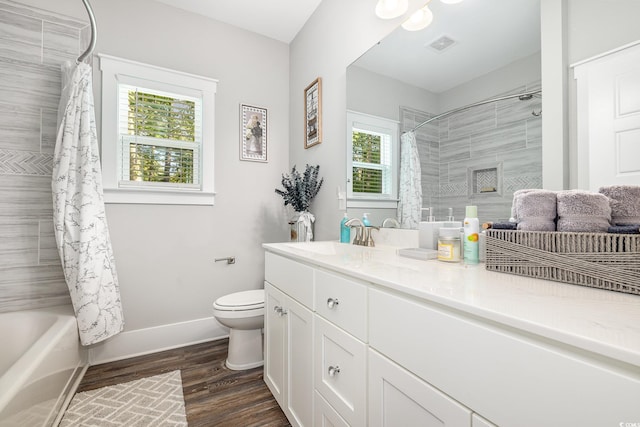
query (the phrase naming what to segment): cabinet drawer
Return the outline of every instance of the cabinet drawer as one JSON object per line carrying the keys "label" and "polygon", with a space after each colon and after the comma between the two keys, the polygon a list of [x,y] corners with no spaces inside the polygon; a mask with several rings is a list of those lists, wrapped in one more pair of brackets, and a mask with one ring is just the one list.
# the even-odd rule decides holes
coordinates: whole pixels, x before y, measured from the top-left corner
{"label": "cabinet drawer", "polygon": [[315,387],[333,408],[352,426],[366,426],[366,345],[352,336],[323,319],[315,314],[315,338],[314,342],[315,360],[314,373]]}
{"label": "cabinet drawer", "polygon": [[303,264],[269,252],[265,252],[265,280],[305,306],[311,310],[313,306],[313,269]]}
{"label": "cabinet drawer", "polygon": [[333,274],[322,271],[316,270],[315,283],[316,306],[315,311],[326,319],[363,341],[367,342],[367,335],[366,318],[367,314],[366,305],[367,288],[364,284]]}
{"label": "cabinet drawer", "polygon": [[[618,425],[622,419],[638,419],[638,397],[640,393],[640,375],[637,368],[625,367],[579,350],[509,328],[486,322],[479,318],[462,315],[430,303],[411,300],[384,292],[369,289],[369,336],[370,346],[469,408],[500,426],[585,425]],[[615,399],[610,398],[615,389]]]}
{"label": "cabinet drawer", "polygon": [[433,387],[373,350],[369,350],[369,427],[419,426],[466,427],[471,426],[471,411]]}

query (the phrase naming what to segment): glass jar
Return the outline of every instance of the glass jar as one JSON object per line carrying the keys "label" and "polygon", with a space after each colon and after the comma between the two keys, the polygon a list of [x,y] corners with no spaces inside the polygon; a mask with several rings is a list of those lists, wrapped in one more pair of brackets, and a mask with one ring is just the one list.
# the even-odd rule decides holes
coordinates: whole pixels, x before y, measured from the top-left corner
{"label": "glass jar", "polygon": [[455,228],[449,227],[442,227],[439,229],[438,246],[438,252],[437,259],[441,261],[450,262],[461,262],[461,237],[460,228],[456,227]]}

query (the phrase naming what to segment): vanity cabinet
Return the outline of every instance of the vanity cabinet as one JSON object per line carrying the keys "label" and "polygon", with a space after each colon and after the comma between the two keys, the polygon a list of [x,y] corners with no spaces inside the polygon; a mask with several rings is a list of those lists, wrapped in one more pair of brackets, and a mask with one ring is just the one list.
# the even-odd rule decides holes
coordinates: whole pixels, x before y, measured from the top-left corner
{"label": "vanity cabinet", "polygon": [[[583,426],[604,426],[637,421],[640,414],[640,370],[637,365],[609,355],[596,353],[597,346],[578,347],[580,342],[565,338],[554,329],[535,326],[520,320],[518,310],[508,307],[509,323],[491,313],[485,318],[470,304],[448,304],[449,298],[417,288],[413,296],[393,280],[421,276],[437,281],[437,271],[420,272],[421,266],[410,264],[413,270],[395,270],[398,278],[380,279],[351,270],[342,273],[339,263],[362,255],[356,247],[350,257],[337,257],[335,271],[325,259],[321,265],[311,256],[292,254],[290,258],[267,252],[265,271],[265,381],[293,425],[338,426],[436,426],[477,427],[513,426],[526,427],[578,425]],[[521,282],[522,278],[508,276],[510,286]],[[442,278],[451,272],[451,266],[443,266]],[[472,289],[477,276],[470,276],[468,289]],[[484,280],[502,277],[487,274]],[[552,311],[550,317],[564,314]],[[440,264],[428,264],[437,269]]]}
{"label": "vanity cabinet", "polygon": [[[290,260],[279,257],[266,257],[272,260],[267,260],[265,272],[265,334],[264,351],[265,357],[264,380],[271,392],[291,423],[298,426],[313,426],[313,314],[311,310],[313,298],[313,276],[312,269]],[[295,294],[300,300],[294,299],[290,294]]]}

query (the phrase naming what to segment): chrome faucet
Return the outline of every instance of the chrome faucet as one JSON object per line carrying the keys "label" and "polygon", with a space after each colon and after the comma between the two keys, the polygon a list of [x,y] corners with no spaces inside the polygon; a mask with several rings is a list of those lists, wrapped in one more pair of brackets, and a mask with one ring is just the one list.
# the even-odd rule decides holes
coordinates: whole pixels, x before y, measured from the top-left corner
{"label": "chrome faucet", "polygon": [[353,240],[353,245],[368,246],[375,247],[375,243],[372,237],[371,233],[373,229],[379,230],[379,227],[371,226],[364,226],[361,220],[357,218],[353,218],[346,222],[345,225],[352,228],[356,228],[356,235]]}
{"label": "chrome faucet", "polygon": [[354,227],[356,230],[356,235],[353,240],[353,244],[356,245],[362,245],[363,237],[363,232],[364,226],[361,220],[357,218],[354,218],[349,220],[344,224],[347,226],[353,229]]}

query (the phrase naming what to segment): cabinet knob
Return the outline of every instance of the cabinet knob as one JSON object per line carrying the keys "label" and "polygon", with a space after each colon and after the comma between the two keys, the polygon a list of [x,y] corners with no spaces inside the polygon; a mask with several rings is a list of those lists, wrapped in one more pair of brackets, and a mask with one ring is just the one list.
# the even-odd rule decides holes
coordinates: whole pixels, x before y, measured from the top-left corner
{"label": "cabinet knob", "polygon": [[340,372],[340,370],[339,366],[329,366],[328,369],[328,374],[330,377],[334,377],[336,375]]}
{"label": "cabinet knob", "polygon": [[327,306],[329,309],[333,309],[334,307],[338,306],[339,302],[340,301],[336,298],[328,298],[327,302]]}
{"label": "cabinet knob", "polygon": [[288,312],[287,310],[282,307],[278,306],[274,306],[274,312],[276,312],[281,318],[284,314],[285,316]]}

